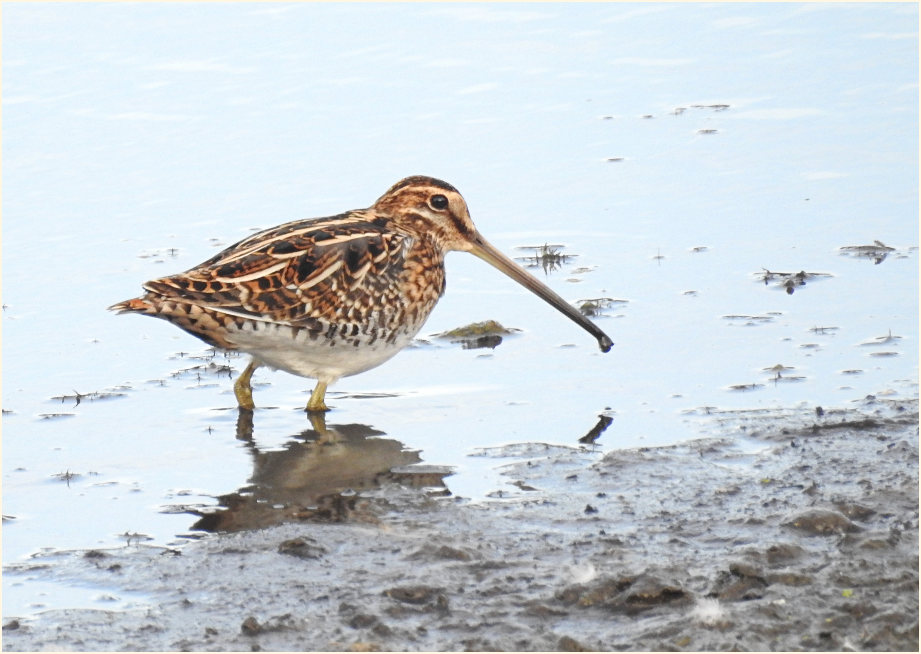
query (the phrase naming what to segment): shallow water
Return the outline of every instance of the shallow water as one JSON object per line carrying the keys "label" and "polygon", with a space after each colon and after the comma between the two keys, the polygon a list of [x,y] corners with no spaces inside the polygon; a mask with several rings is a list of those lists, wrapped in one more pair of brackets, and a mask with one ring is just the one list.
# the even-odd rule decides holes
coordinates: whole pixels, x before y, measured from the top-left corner
{"label": "shallow water", "polygon": [[[480,448],[532,441],[575,445],[604,415],[614,419],[596,441],[598,450],[686,441],[712,430],[705,407],[841,406],[872,393],[917,397],[918,309],[917,7],[912,5],[173,5],[9,5],[3,11],[3,473],[3,562],[17,561],[41,548],[92,548],[146,535],[167,544],[195,523],[183,506],[214,506],[216,496],[245,488],[254,472],[252,449],[281,450],[310,426],[301,410],[310,381],[260,370],[252,441],[240,440],[228,373],[190,370],[208,356],[203,345],[165,322],[106,314],[108,304],[137,295],[144,280],[188,268],[259,227],[368,205],[399,177],[419,173],[441,177],[460,188],[482,233],[508,254],[526,256],[518,247],[560,243],[573,258],[541,277],[570,301],[606,297],[622,300],[596,319],[617,344],[606,356],[579,328],[472,256],[448,256],[448,291],[423,330],[422,337],[486,318],[524,330],[493,349],[468,350],[434,339],[330,390],[331,425],[365,425],[437,466],[450,466],[447,488],[461,497],[480,498],[508,484]],[[4,616],[79,603],[78,596],[4,579]],[[758,278],[764,270],[829,274],[787,292]],[[839,249],[875,242],[895,248],[880,262]],[[112,398],[65,397],[95,392],[118,394]],[[83,605],[92,606],[100,590],[87,589]],[[245,359],[217,359],[239,371]]]}

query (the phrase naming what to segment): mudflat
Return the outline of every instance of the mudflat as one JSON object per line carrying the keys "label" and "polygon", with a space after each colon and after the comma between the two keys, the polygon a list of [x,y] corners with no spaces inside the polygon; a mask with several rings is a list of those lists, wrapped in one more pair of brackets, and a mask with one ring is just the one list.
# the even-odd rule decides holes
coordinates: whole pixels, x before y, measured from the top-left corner
{"label": "mudflat", "polygon": [[[262,528],[210,534],[177,550],[133,544],[119,549],[46,552],[6,569],[6,574],[97,586],[144,598],[132,610],[49,610],[27,619],[7,619],[2,631],[5,650],[298,650],[371,651],[382,650],[837,650],[918,651],[918,402],[869,397],[849,408],[736,411],[715,415],[715,436],[672,446],[597,453],[590,448],[531,443],[512,446],[520,460],[504,470],[519,491],[475,502],[393,480],[344,497],[338,512],[303,513],[300,520]],[[505,447],[478,453],[499,458]]]}

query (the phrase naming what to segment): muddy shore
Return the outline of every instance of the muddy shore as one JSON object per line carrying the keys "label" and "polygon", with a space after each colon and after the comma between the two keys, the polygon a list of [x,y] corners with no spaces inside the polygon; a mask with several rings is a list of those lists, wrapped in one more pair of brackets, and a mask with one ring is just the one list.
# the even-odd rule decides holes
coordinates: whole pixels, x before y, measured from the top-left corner
{"label": "muddy shore", "polygon": [[[868,398],[844,409],[732,412],[713,414],[714,437],[674,446],[598,453],[591,446],[567,447],[536,443],[513,446],[527,460],[506,466],[509,491],[482,502],[471,502],[438,489],[387,479],[381,486],[343,494],[338,511],[288,513],[291,522],[261,528],[209,534],[176,550],[133,544],[119,549],[44,552],[4,573],[105,588],[146,597],[142,607],[124,611],[58,610],[3,621],[4,650],[203,650],[207,651],[546,650],[918,650],[918,401]],[[478,452],[500,459],[509,447]]]}

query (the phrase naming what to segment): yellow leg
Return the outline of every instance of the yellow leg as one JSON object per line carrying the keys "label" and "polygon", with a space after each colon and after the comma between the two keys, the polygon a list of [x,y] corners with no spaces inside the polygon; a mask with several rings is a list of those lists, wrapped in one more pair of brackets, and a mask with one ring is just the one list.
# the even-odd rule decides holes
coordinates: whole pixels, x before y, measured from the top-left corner
{"label": "yellow leg", "polygon": [[255,407],[252,395],[251,378],[254,372],[259,366],[254,357],[246,367],[234,383],[234,392],[240,409],[253,410]]}
{"label": "yellow leg", "polygon": [[325,394],[327,387],[327,383],[323,381],[318,380],[317,384],[311,395],[306,407],[306,411],[311,412],[325,412],[330,410],[325,403]]}

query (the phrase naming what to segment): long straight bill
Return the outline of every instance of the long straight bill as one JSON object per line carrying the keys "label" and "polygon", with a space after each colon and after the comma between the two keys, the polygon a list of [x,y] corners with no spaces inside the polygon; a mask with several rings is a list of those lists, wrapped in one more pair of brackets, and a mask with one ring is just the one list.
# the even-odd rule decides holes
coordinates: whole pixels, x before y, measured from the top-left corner
{"label": "long straight bill", "polygon": [[599,327],[589,320],[576,309],[543,283],[534,277],[489,243],[480,235],[476,233],[470,252],[488,263],[543,299],[595,337],[602,352],[608,352],[614,343]]}

